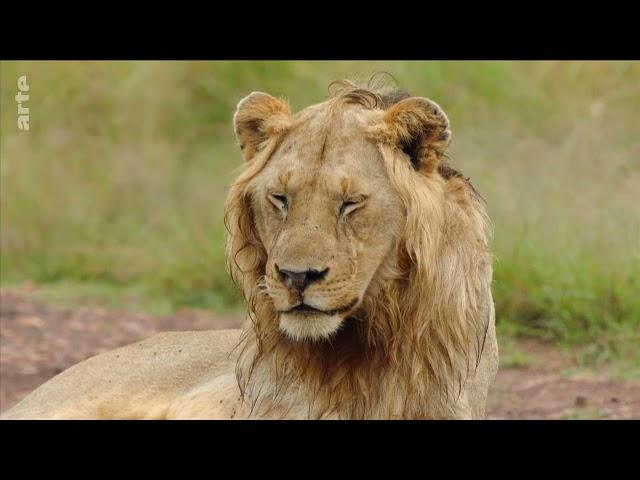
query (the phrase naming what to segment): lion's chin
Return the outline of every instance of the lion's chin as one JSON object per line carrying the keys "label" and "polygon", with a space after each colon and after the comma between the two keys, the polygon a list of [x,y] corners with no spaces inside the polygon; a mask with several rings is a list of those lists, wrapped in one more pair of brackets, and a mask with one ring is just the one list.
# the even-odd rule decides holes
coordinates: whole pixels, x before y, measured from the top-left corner
{"label": "lion's chin", "polygon": [[343,321],[343,317],[336,315],[329,315],[319,312],[284,312],[280,314],[279,328],[282,332],[294,341],[313,340],[318,340],[327,339],[339,329]]}

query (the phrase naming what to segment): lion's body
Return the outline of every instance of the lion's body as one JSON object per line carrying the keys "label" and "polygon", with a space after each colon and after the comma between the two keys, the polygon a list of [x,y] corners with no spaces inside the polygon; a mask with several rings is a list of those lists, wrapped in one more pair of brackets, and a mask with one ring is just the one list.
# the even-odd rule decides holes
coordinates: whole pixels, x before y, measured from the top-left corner
{"label": "lion's body", "polygon": [[227,255],[229,271],[246,298],[250,317],[242,334],[236,331],[169,333],[82,362],[43,385],[6,414],[6,418],[483,418],[488,390],[498,368],[494,307],[491,293],[492,257],[489,251],[489,223],[483,200],[463,175],[442,161],[451,136],[447,115],[432,101],[397,92],[382,94],[349,86],[337,97],[292,115],[286,103],[260,92],[241,100],[234,118],[235,130],[247,164],[229,191],[225,219],[229,232]]}
{"label": "lion's body", "polygon": [[[240,330],[222,330],[191,332],[169,332],[156,335],[146,340],[92,357],[63,372],[41,386],[7,412],[2,418],[43,419],[108,419],[211,418],[230,418],[237,407],[238,389],[233,371],[235,362],[229,353],[239,340]],[[207,402],[201,403],[199,392],[207,393]]]}

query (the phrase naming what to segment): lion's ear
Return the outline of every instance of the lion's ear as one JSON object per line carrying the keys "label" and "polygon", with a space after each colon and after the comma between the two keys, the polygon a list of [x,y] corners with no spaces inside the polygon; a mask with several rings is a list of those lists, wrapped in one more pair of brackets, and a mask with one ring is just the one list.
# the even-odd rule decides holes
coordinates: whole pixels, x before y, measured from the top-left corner
{"label": "lion's ear", "polygon": [[233,119],[235,134],[246,161],[251,160],[262,144],[272,136],[283,132],[289,128],[292,122],[292,117],[290,109],[287,103],[263,92],[253,92],[239,102]]}
{"label": "lion's ear", "polygon": [[448,118],[442,109],[434,102],[428,99],[419,97],[411,97],[394,104],[385,111],[383,117],[383,124],[376,130],[381,141],[395,145],[408,155],[415,169],[426,172],[435,171],[449,144],[451,136]]}

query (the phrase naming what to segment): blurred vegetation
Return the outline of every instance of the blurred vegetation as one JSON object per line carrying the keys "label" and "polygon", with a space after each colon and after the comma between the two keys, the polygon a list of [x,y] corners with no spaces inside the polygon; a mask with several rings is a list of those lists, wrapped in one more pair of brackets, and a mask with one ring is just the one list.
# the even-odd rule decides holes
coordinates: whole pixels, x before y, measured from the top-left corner
{"label": "blurred vegetation", "polygon": [[[594,362],[613,356],[633,356],[639,364],[640,318],[640,62],[288,62],[3,62],[1,66],[1,220],[0,281],[3,286],[34,282],[55,298],[169,311],[188,305],[219,310],[240,309],[240,300],[224,271],[222,210],[227,186],[241,165],[230,123],[235,104],[250,91],[261,90],[288,98],[295,110],[325,99],[330,81],[342,78],[366,80],[375,71],[391,72],[401,87],[436,100],[449,115],[455,133],[449,155],[485,196],[494,225],[495,276],[494,293],[500,331],[590,346]],[[16,129],[16,78],[28,76],[31,131],[23,132]]]}

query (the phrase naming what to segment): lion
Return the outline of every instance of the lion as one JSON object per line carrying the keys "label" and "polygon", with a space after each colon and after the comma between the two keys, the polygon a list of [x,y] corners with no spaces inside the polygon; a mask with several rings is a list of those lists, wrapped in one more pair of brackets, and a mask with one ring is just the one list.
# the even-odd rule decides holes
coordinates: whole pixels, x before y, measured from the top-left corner
{"label": "lion", "polygon": [[167,333],[84,360],[42,385],[3,415],[5,419],[28,418],[210,419],[251,418],[330,419],[483,419],[488,391],[499,366],[491,283],[490,223],[482,197],[465,177],[445,161],[451,134],[449,119],[436,102],[388,87],[370,88],[342,80],[337,91],[325,101],[293,114],[287,101],[256,91],[239,101],[232,123],[245,163],[230,188],[225,207],[225,223],[229,232],[226,251],[228,271],[246,299],[248,314],[243,330]]}

